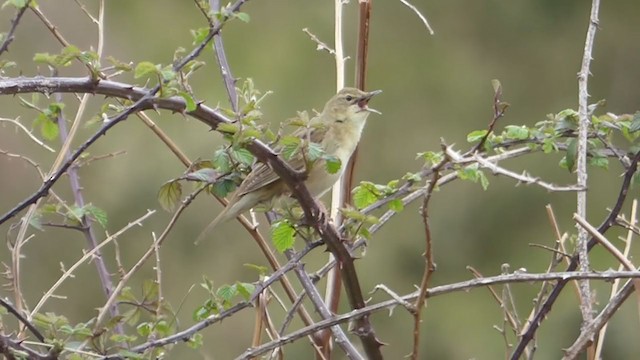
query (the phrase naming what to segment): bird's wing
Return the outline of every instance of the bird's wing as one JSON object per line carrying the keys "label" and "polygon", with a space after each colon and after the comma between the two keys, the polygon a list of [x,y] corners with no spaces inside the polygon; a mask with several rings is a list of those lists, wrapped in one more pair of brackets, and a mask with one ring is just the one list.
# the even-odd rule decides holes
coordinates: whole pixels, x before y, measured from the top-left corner
{"label": "bird's wing", "polygon": [[[271,184],[280,178],[269,165],[259,162],[254,165],[252,170],[240,186],[235,196],[239,197]],[[311,142],[320,143],[324,137],[326,131],[325,127],[310,128],[312,129],[301,128],[294,132],[293,135],[303,138],[308,137]],[[304,170],[306,165],[303,157],[299,153],[287,162],[295,171],[300,171]],[[276,148],[276,152],[282,149]]]}

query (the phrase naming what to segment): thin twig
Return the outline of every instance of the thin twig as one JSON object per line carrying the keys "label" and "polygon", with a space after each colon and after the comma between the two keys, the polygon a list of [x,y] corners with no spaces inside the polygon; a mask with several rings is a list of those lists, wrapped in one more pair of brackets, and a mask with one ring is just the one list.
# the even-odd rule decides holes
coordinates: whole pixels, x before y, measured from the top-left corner
{"label": "thin twig", "polygon": [[19,8],[17,12],[15,17],[11,21],[11,27],[8,33],[6,34],[3,42],[0,46],[0,55],[7,51],[9,46],[15,37],[14,35],[18,25],[21,19],[25,12],[31,5],[31,0],[28,0],[23,7]]}

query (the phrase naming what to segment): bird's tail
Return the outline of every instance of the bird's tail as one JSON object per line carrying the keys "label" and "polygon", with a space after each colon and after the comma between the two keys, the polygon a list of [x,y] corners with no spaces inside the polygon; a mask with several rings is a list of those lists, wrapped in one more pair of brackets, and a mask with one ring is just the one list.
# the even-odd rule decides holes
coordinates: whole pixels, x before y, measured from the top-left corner
{"label": "bird's tail", "polygon": [[227,205],[205,229],[201,233],[198,237],[195,242],[196,245],[200,243],[206,236],[212,230],[220,223],[233,219],[239,216],[244,212],[252,208],[257,202],[250,194],[248,194],[239,198],[239,199],[232,197]]}

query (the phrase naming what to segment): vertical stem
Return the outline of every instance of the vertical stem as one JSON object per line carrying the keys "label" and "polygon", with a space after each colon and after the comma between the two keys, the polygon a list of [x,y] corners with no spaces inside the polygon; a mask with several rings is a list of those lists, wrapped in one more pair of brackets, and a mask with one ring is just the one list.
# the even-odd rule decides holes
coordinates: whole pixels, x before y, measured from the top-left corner
{"label": "vertical stem", "polygon": [[[336,73],[336,92],[345,87],[345,61],[342,37],[343,35],[342,21],[343,11],[343,0],[334,0],[335,13],[334,28],[335,55]],[[327,275],[327,282],[324,300],[330,311],[335,312],[339,304],[339,300],[342,284],[338,263]],[[345,194],[342,190],[342,183],[345,177],[343,171],[343,174],[333,187],[331,194],[332,196],[330,214],[337,224],[340,222],[340,218],[339,209],[345,198]],[[325,357],[330,358],[331,352],[331,331],[324,331],[321,336],[322,348]],[[330,255],[329,260],[335,259],[333,255]],[[347,164],[342,164],[342,166],[347,166]]]}
{"label": "vertical stem", "polygon": [[[579,127],[578,133],[577,170],[577,180],[578,186],[586,189],[587,183],[587,139],[590,114],[588,108],[588,80],[590,72],[590,66],[594,41],[598,23],[599,0],[593,0],[591,9],[590,20],[586,37],[581,68],[578,75]],[[583,320],[582,329],[593,320],[593,312],[590,285],[589,280],[580,280],[579,285],[581,296],[581,309]],[[589,235],[587,231],[578,225],[578,236],[577,249],[579,257],[579,271],[589,271],[588,246],[587,244]],[[587,192],[584,190],[577,193],[577,213],[581,218],[586,218],[586,214]]]}

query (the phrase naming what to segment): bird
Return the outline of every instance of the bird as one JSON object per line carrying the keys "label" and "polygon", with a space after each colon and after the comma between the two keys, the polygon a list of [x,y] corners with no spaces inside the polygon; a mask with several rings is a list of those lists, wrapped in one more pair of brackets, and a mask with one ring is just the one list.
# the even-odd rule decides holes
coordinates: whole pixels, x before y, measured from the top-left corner
{"label": "bird", "polygon": [[[370,113],[378,111],[369,107],[368,104],[372,97],[383,91],[377,90],[368,92],[353,88],[347,87],[342,89],[327,102],[320,114],[310,120],[308,126],[299,128],[292,135],[310,142],[319,144],[325,155],[338,159],[341,165],[339,170],[333,173],[327,172],[323,158],[315,162],[307,170],[308,162],[304,155],[299,151],[290,159],[284,160],[295,170],[299,172],[306,172],[305,184],[311,194],[317,198],[328,192],[341,176],[345,166],[359,143],[364,126]],[[196,240],[196,244],[200,242],[204,236],[219,224],[239,216],[259,204],[266,203],[278,197],[288,194],[290,190],[284,181],[265,163],[257,162],[238,188],[229,199],[228,203],[221,213],[211,222]],[[276,152],[283,149],[275,148]]]}

